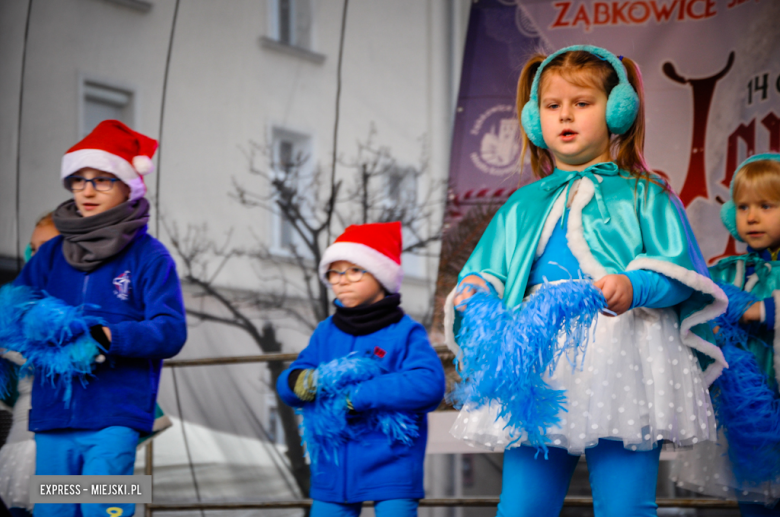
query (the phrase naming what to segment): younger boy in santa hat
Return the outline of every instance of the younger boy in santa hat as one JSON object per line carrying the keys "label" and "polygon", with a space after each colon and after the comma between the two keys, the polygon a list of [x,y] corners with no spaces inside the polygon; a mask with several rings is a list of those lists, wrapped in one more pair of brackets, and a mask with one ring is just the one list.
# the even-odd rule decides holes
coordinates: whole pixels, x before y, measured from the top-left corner
{"label": "younger boy in santa hat", "polygon": [[427,413],[435,409],[443,397],[445,385],[443,368],[436,353],[429,343],[425,329],[403,312],[400,306],[400,290],[403,273],[401,266],[401,223],[395,222],[349,226],[325,252],[319,266],[320,277],[334,290],[336,310],[334,315],[321,322],[311,337],[309,344],[278,380],[277,391],[286,404],[299,408],[316,399],[317,391],[315,371],[318,365],[355,353],[376,358],[386,373],[363,382],[352,389],[344,403],[344,412],[353,412],[358,419],[361,412],[371,410],[415,413],[420,435],[409,446],[390,442],[386,436],[377,430],[357,441],[348,441],[336,450],[334,459],[328,461],[321,456],[312,462],[311,495],[313,501],[311,517],[358,516],[364,501],[374,501],[377,517],[408,517],[417,515],[418,500],[423,497],[423,465],[427,435]]}
{"label": "younger boy in santa hat", "polygon": [[[102,122],[62,157],[61,180],[73,197],[54,210],[53,221],[60,235],[43,244],[24,268],[13,284],[29,286],[74,306],[82,306],[86,315],[101,318],[106,324],[90,327],[90,334],[107,352],[98,358],[86,385],[73,379],[71,400],[64,402],[62,391],[43,375],[35,377],[28,429],[36,433],[36,475],[132,475],[139,434],[152,432],[162,360],[177,354],[186,341],[185,311],[174,261],[161,243],[147,233],[149,207],[143,175],[152,172],[157,142],[112,119]],[[35,504],[34,515],[63,517],[119,515],[116,508],[126,517],[134,514],[135,504],[39,504]]]}

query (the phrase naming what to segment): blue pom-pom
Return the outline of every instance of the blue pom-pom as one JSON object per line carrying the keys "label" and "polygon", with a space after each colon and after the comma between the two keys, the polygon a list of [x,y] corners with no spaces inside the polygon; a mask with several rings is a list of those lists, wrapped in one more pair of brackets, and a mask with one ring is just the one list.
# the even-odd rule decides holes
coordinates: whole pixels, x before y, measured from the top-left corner
{"label": "blue pom-pom", "polygon": [[719,328],[716,334],[716,342],[722,347],[727,345],[744,346],[751,337],[758,339],[756,336],[751,336],[749,332],[745,326],[740,325],[740,319],[746,310],[759,301],[755,296],[748,292],[745,292],[733,285],[718,282],[718,286],[723,290],[728,299],[728,306],[726,312],[717,317],[714,321]]}
{"label": "blue pom-pom", "polygon": [[780,398],[768,385],[766,377],[760,370],[754,355],[733,345],[725,345],[723,349],[724,356],[729,366],[714,383],[713,396],[713,403],[719,423],[723,428],[728,442],[728,452],[735,475],[740,482],[754,484],[776,479],[780,474]]}
{"label": "blue pom-pom", "polygon": [[91,326],[104,324],[103,320],[83,314],[83,307],[75,307],[51,296],[41,296],[25,286],[5,286],[0,289],[0,347],[18,352],[26,359],[25,368],[31,368],[35,373],[49,380],[56,389],[64,389],[63,398],[67,407],[71,397],[73,380],[77,379],[84,385],[91,374],[94,358],[104,351],[88,332]]}
{"label": "blue pom-pom", "polygon": [[575,280],[567,282],[543,285],[524,305],[514,309],[507,309],[499,298],[487,292],[478,292],[466,301],[458,342],[463,353],[460,360],[456,359],[462,380],[449,396],[457,408],[465,406],[479,408],[493,401],[498,402],[498,417],[506,421],[510,436],[515,437],[515,443],[525,430],[528,442],[547,454],[547,428],[559,424],[565,398],[565,391],[552,389],[543,379],[545,373],[552,373],[563,355],[573,368],[581,366],[590,336],[590,329],[597,315],[606,309],[607,304],[601,291],[588,280]]}
{"label": "blue pom-pom", "polygon": [[377,430],[385,434],[391,443],[400,443],[410,446],[415,438],[419,437],[419,430],[416,416],[410,413],[375,410],[363,412],[357,415],[348,415],[347,401],[350,391],[360,383],[383,374],[383,368],[377,360],[352,354],[320,365],[317,369],[317,395],[314,401],[305,405],[299,412],[303,415],[303,438],[312,461],[317,461],[321,455],[328,459],[332,458],[338,463],[338,458],[335,453],[339,447],[348,441],[358,439],[368,432]]}
{"label": "blue pom-pom", "polygon": [[40,297],[31,289],[25,286],[14,286],[10,284],[0,287],[0,347],[17,351],[23,344],[25,339],[22,327],[22,320],[25,313],[37,302]]}

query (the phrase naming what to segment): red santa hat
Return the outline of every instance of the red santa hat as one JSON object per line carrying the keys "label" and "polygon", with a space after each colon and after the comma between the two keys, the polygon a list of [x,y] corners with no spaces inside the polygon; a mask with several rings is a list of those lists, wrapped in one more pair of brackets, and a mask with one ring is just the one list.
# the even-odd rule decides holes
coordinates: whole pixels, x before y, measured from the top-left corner
{"label": "red santa hat", "polygon": [[374,276],[385,289],[392,293],[399,292],[403,277],[403,270],[401,266],[402,240],[402,226],[400,222],[392,222],[357,225],[350,225],[325,251],[319,265],[320,278],[326,283],[326,274],[332,263],[341,260],[351,262],[363,268]]}
{"label": "red santa hat", "polygon": [[84,168],[92,168],[113,174],[130,187],[129,201],[138,200],[145,195],[147,189],[142,176],[154,172],[154,165],[151,159],[158,148],[158,141],[134,131],[118,120],[104,120],[97,125],[94,130],[70,149],[62,158],[61,175],[62,180]]}

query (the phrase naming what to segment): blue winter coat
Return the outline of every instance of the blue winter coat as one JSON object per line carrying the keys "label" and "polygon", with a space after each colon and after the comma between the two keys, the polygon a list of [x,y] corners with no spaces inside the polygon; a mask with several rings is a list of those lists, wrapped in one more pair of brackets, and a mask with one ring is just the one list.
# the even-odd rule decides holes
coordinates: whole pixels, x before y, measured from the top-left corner
{"label": "blue winter coat", "polygon": [[351,392],[350,399],[357,413],[374,408],[417,413],[420,435],[410,447],[399,444],[390,444],[384,434],[376,432],[359,441],[349,441],[337,451],[338,463],[321,459],[312,463],[311,497],[317,500],[339,503],[406,498],[417,499],[424,497],[423,480],[423,466],[427,436],[427,413],[435,409],[442,399],[445,387],[444,374],[440,360],[428,340],[426,332],[421,325],[406,315],[398,322],[366,336],[353,336],[338,329],[330,318],[320,323],[311,338],[308,347],[301,352],[298,358],[278,379],[277,388],[280,397],[290,406],[299,407],[305,405],[288,386],[288,378],[291,370],[311,368],[353,352],[378,357],[388,373],[364,382]]}
{"label": "blue winter coat", "polygon": [[62,252],[63,237],[57,237],[44,244],[26,265],[14,283],[41,290],[74,306],[85,304],[85,313],[97,316],[106,321],[111,333],[111,346],[105,362],[96,365],[86,386],[74,379],[69,407],[65,407],[61,391],[52,387],[52,383],[42,376],[36,376],[32,394],[32,407],[29,420],[29,430],[35,432],[65,429],[101,429],[111,426],[125,426],[146,434],[152,431],[162,360],[178,354],[186,339],[186,323],[180,285],[173,260],[164,246],[144,230],[121,252],[91,272],[80,272],[68,264]]}

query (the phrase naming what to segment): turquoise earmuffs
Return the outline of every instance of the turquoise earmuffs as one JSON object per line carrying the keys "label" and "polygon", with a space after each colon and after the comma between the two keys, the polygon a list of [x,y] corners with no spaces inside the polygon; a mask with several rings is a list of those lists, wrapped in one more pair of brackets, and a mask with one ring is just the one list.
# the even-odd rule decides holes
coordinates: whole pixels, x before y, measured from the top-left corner
{"label": "turquoise earmuffs", "polygon": [[639,97],[628,80],[625,68],[619,58],[610,52],[602,48],[589,45],[576,45],[564,48],[550,55],[541,63],[536,72],[531,88],[530,99],[522,109],[521,120],[524,131],[530,140],[535,146],[544,149],[548,148],[543,138],[539,110],[538,90],[540,78],[543,70],[552,60],[561,54],[572,51],[583,51],[588,52],[608,62],[617,72],[619,83],[612,90],[609,95],[606,110],[606,120],[609,131],[614,134],[622,134],[628,131],[636,119],[639,107]]}
{"label": "turquoise earmuffs", "polygon": [[730,186],[730,195],[731,199],[722,205],[720,212],[721,221],[730,233],[740,242],[745,242],[740,237],[737,230],[736,217],[736,206],[733,201],[734,191],[734,184],[738,173],[744,166],[755,161],[768,160],[776,161],[780,162],[780,153],[763,153],[748,158],[738,166],[732,179]]}

